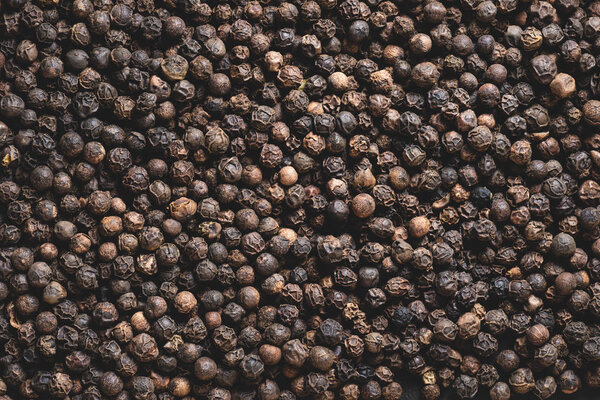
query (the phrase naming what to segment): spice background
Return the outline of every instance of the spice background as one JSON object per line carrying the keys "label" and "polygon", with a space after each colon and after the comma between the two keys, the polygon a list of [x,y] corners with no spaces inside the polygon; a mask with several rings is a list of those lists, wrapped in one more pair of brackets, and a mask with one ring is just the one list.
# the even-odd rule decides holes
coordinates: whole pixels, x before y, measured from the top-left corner
{"label": "spice background", "polygon": [[509,399],[598,398],[600,375],[600,1],[549,0],[1,0],[0,5],[0,399],[125,400],[310,400]]}

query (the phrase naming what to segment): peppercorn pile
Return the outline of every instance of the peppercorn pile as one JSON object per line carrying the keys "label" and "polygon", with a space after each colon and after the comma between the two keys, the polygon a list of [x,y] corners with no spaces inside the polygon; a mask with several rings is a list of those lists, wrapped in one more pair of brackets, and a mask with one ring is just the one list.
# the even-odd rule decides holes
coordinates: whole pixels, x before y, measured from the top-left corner
{"label": "peppercorn pile", "polygon": [[600,43],[600,1],[448,0],[260,0],[4,0],[0,5],[0,399],[235,400],[400,400],[403,390],[397,379],[406,376],[421,384],[422,399],[435,400],[445,391],[466,399],[506,400],[521,395],[543,399],[600,385],[600,70],[597,66]]}

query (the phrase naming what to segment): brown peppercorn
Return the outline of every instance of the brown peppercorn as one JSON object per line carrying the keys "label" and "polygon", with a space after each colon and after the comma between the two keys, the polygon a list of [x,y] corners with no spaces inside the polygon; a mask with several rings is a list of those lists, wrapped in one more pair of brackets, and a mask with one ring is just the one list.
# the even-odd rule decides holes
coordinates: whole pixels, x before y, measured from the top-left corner
{"label": "brown peppercorn", "polygon": [[58,321],[55,315],[48,311],[43,311],[36,315],[35,321],[36,329],[39,333],[44,334],[48,334],[52,333],[57,329],[58,325]]}
{"label": "brown peppercorn", "polygon": [[490,82],[498,86],[502,85],[506,81],[507,75],[507,69],[503,65],[499,64],[491,64],[487,69],[485,73],[485,78]]}
{"label": "brown peppercorn", "polygon": [[67,297],[67,290],[59,282],[53,281],[44,287],[43,292],[43,300],[47,303],[53,305],[58,303]]}
{"label": "brown peppercorn", "polygon": [[528,329],[526,333],[527,339],[532,345],[536,346],[540,346],[548,341],[550,336],[549,332],[547,327],[541,324],[537,324],[532,326]]}
{"label": "brown peppercorn", "polygon": [[427,35],[422,33],[418,33],[410,38],[409,42],[410,50],[416,54],[421,56],[430,52],[432,48],[432,42],[431,38]]}
{"label": "brown peppercorn", "polygon": [[351,207],[354,214],[355,215],[360,218],[366,218],[370,216],[374,213],[376,206],[375,201],[371,195],[364,193],[360,193],[353,198],[351,203]]}
{"label": "brown peppercorn", "polygon": [[268,70],[271,72],[278,72],[282,66],[284,61],[282,54],[276,51],[269,51],[264,55],[264,60]]}
{"label": "brown peppercorn", "polygon": [[42,259],[49,262],[56,259],[59,255],[59,251],[57,247],[52,243],[42,243],[38,249],[39,257]]}
{"label": "brown peppercorn", "polygon": [[199,357],[194,364],[194,374],[196,378],[202,381],[208,381],[213,379],[217,374],[218,370],[217,365],[214,360],[208,357]]}
{"label": "brown peppercorn", "polygon": [[204,318],[206,326],[209,330],[211,330],[215,329],[220,326],[221,326],[222,322],[220,313],[216,311],[210,311],[205,314],[205,318]]}
{"label": "brown peppercorn", "polygon": [[419,64],[418,64],[413,68],[410,76],[413,83],[417,86],[421,88],[427,89],[437,84],[440,76],[440,73],[434,64],[430,62],[424,62]]}
{"label": "brown peppercorn", "polygon": [[330,75],[328,79],[328,83],[335,92],[344,92],[348,90],[350,85],[349,79],[345,73],[337,71]]}
{"label": "brown peppercorn", "polygon": [[519,367],[520,359],[516,352],[512,350],[504,350],[499,352],[496,358],[496,363],[503,372],[509,372],[513,371]]}
{"label": "brown peppercorn", "polygon": [[245,286],[239,290],[238,295],[238,300],[240,303],[240,305],[246,309],[253,309],[259,306],[261,296],[259,291],[255,287],[249,286]]}
{"label": "brown peppercorn", "polygon": [[188,69],[188,61],[183,57],[178,55],[174,55],[176,56],[164,58],[161,64],[161,69],[165,77],[170,80],[181,80],[185,79]]}
{"label": "brown peppercorn", "polygon": [[412,237],[420,238],[426,235],[429,231],[431,224],[428,218],[424,216],[419,216],[411,219],[408,224],[408,228],[409,232]]}
{"label": "brown peppercorn", "polygon": [[511,388],[511,390],[518,394],[525,394],[531,391],[535,387],[535,383],[533,374],[530,368],[519,368],[512,373],[509,378],[508,382]]}
{"label": "brown peppercorn", "polygon": [[336,360],[335,354],[329,349],[325,347],[319,346],[314,346],[309,353],[309,361],[312,366],[317,369],[323,371],[327,371],[333,364]]}
{"label": "brown peppercorn", "polygon": [[103,374],[100,380],[99,384],[101,392],[107,396],[113,397],[119,393],[123,389],[124,385],[120,377],[116,373],[109,371]]}
{"label": "brown peppercorn", "polygon": [[566,370],[559,376],[558,380],[558,384],[561,391],[566,394],[571,394],[576,392],[580,389],[581,385],[581,381],[580,379],[573,370]]}
{"label": "brown peppercorn", "polygon": [[576,89],[576,84],[575,79],[571,76],[567,74],[563,73],[558,73],[550,83],[550,89],[554,95],[560,98],[567,98],[571,96],[575,93]]}
{"label": "brown peppercorn", "polygon": [[510,149],[509,157],[511,161],[520,166],[526,165],[530,162],[532,155],[532,151],[531,146],[529,142],[525,140],[521,140],[514,142]]}
{"label": "brown peppercorn", "polygon": [[279,172],[279,180],[282,185],[287,186],[291,186],[295,184],[297,182],[298,178],[298,174],[296,170],[295,170],[293,166],[284,166]]}
{"label": "brown peppercorn", "polygon": [[301,71],[297,66],[291,65],[285,65],[279,69],[277,76],[277,80],[282,87],[290,89],[298,88],[302,82],[303,78],[303,75]]}
{"label": "brown peppercorn", "polygon": [[341,390],[340,391],[340,398],[344,400],[358,400],[360,395],[360,388],[355,384],[348,384],[344,386],[343,386]]}
{"label": "brown peppercorn", "polygon": [[149,331],[150,329],[150,325],[148,321],[144,315],[143,312],[140,311],[133,314],[130,320],[131,323],[133,328],[138,332],[142,332]]}
{"label": "brown peppercorn", "polygon": [[211,75],[208,82],[208,88],[211,94],[215,96],[222,97],[226,95],[230,92],[231,88],[231,83],[229,78],[227,75],[220,73],[216,73]]}
{"label": "brown peppercorn", "polygon": [[184,377],[175,377],[171,379],[168,385],[169,392],[176,397],[184,397],[188,395],[191,391],[192,386],[190,380]]}
{"label": "brown peppercorn", "polygon": [[395,382],[391,382],[391,383],[387,385],[382,388],[382,396],[384,400],[399,400],[402,396],[403,391],[402,387],[399,383]]}
{"label": "brown peppercorn", "polygon": [[146,333],[140,333],[133,338],[130,344],[131,353],[134,358],[141,362],[147,362],[154,361],[159,355],[159,351],[157,346],[156,341],[153,337]]}
{"label": "brown peppercorn", "polygon": [[279,347],[268,344],[264,344],[259,348],[258,352],[265,365],[277,365],[280,361],[282,357],[282,352]]}
{"label": "brown peppercorn", "polygon": [[409,176],[406,170],[400,166],[396,166],[391,169],[389,173],[390,184],[395,190],[401,191],[407,188],[409,184]]}
{"label": "brown peppercorn", "polygon": [[509,385],[504,382],[498,382],[490,388],[489,396],[491,400],[509,400],[511,397],[511,393]]}
{"label": "brown peppercorn", "polygon": [[558,295],[564,296],[571,295],[576,288],[577,284],[575,277],[572,273],[567,272],[563,272],[556,277],[555,284],[556,290]]}
{"label": "brown peppercorn", "polygon": [[585,119],[587,123],[593,126],[600,126],[600,101],[596,100],[588,100],[583,106],[583,114]]}
{"label": "brown peppercorn", "polygon": [[173,301],[174,306],[177,311],[183,314],[187,314],[191,312],[196,307],[197,301],[193,293],[186,291],[180,291],[175,297]]}
{"label": "brown peppercorn", "polygon": [[459,317],[457,322],[458,330],[458,336],[464,339],[469,339],[475,337],[479,331],[480,327],[480,320],[475,314],[471,313],[465,313]]}

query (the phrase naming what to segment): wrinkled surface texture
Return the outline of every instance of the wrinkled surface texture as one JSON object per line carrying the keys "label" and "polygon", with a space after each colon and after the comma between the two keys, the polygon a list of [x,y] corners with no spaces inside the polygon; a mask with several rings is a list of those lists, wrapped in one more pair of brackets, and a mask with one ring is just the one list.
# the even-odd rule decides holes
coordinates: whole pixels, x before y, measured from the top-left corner
{"label": "wrinkled surface texture", "polygon": [[600,388],[600,25],[600,1],[574,0],[73,0],[5,0],[0,2],[0,399],[221,400],[340,400],[584,398]]}

